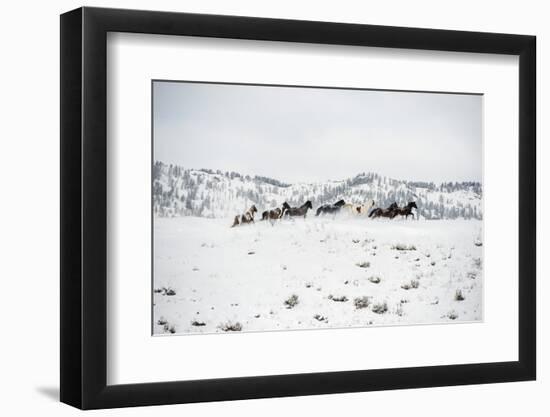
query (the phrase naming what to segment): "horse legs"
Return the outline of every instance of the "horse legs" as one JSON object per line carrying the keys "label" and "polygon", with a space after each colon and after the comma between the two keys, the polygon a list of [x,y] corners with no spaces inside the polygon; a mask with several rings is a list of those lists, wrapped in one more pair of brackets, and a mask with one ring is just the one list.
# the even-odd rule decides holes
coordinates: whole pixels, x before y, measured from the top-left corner
{"label": "horse legs", "polygon": [[378,208],[374,208],[368,215],[368,217],[374,219],[378,217],[379,217],[380,211],[380,209]]}

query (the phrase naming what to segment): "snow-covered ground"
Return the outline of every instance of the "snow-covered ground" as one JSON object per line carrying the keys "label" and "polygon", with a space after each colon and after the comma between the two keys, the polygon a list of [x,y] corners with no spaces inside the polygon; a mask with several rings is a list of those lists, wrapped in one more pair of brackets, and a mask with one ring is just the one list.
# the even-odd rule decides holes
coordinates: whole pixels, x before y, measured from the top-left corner
{"label": "snow-covered ground", "polygon": [[235,330],[260,331],[360,326],[475,321],[482,320],[482,222],[477,220],[373,220],[366,218],[339,218],[310,216],[306,219],[277,221],[274,225],[258,221],[254,224],[230,228],[231,220],[192,217],[154,218],[154,334],[210,333]]}

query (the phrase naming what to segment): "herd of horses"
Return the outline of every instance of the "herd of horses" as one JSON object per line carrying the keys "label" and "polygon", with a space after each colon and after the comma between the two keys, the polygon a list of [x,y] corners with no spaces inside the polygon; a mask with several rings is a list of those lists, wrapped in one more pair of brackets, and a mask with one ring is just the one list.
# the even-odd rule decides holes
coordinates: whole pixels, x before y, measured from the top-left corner
{"label": "herd of horses", "polygon": [[[375,202],[371,200],[364,204],[359,205],[355,204],[347,203],[342,199],[332,204],[326,204],[319,207],[316,211],[316,216],[332,214],[333,215],[337,214],[343,211],[353,215],[361,216],[366,215],[370,218],[374,218],[381,217],[393,219],[398,216],[404,216],[407,220],[408,216],[413,216],[412,209],[417,209],[416,202],[409,202],[405,207],[399,207],[396,202],[392,203],[388,208],[374,208]],[[281,208],[277,207],[263,212],[261,220],[277,220],[292,217],[306,217],[308,210],[313,210],[313,204],[309,200],[299,207],[292,207],[285,201]],[[245,224],[254,223],[255,216],[258,211],[255,205],[252,205],[244,214],[235,216],[232,227]]]}

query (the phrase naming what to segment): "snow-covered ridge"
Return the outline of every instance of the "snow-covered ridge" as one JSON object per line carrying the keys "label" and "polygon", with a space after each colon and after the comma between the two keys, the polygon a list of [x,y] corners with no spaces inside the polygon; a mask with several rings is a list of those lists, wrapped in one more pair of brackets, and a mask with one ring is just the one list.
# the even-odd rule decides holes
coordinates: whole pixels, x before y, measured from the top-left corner
{"label": "snow-covered ridge", "polygon": [[156,217],[193,216],[215,218],[228,218],[243,212],[253,204],[261,211],[280,206],[285,200],[292,206],[299,206],[307,200],[312,201],[314,208],[340,199],[357,204],[373,199],[378,207],[386,207],[395,201],[402,207],[409,201],[416,201],[419,216],[428,219],[444,219],[469,218],[482,219],[482,185],[478,182],[456,182],[439,184],[396,180],[373,173],[362,173],[348,179],[315,183],[302,183],[288,184],[273,178],[245,175],[235,172],[223,172],[219,170],[201,169],[188,169],[183,167],[156,161],[153,167],[153,210]]}

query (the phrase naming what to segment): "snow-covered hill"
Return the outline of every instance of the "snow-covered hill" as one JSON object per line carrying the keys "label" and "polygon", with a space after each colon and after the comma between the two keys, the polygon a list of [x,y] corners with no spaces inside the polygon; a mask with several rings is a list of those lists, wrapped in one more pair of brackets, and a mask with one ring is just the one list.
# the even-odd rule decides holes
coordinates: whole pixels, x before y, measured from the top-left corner
{"label": "snow-covered hill", "polygon": [[303,183],[287,184],[272,178],[244,175],[234,172],[225,172],[206,169],[189,169],[156,161],[153,168],[153,210],[157,217],[193,216],[215,218],[229,218],[244,211],[254,203],[260,211],[281,206],[285,200],[292,206],[299,206],[307,200],[312,200],[314,209],[321,205],[343,199],[347,202],[359,204],[373,199],[378,207],[386,207],[395,201],[402,207],[409,201],[415,201],[418,207],[418,213],[421,218],[432,219],[482,219],[482,186],[479,182],[446,183],[440,184],[404,181],[387,178],[374,173],[362,173],[352,178],[318,183]]}

